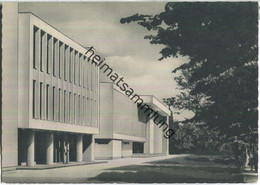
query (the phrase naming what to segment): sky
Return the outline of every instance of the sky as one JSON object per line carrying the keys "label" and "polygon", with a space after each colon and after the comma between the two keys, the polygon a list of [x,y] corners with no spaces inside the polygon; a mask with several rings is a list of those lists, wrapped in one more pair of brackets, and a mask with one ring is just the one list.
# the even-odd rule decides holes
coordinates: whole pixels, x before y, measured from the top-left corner
{"label": "sky", "polygon": [[[188,60],[187,57],[171,58],[160,61],[157,60],[161,57],[159,53],[163,46],[155,45],[151,45],[148,40],[144,40],[144,36],[152,34],[142,27],[134,23],[126,24],[121,24],[120,19],[137,13],[154,15],[163,11],[166,2],[120,2],[115,3],[111,2],[69,2],[59,3],[55,2],[49,3],[36,3],[28,2],[26,3],[19,3],[19,12],[31,12],[80,44],[87,47],[93,46],[101,57],[106,59],[106,63],[108,63],[114,71],[121,75],[129,85],[137,94],[144,95],[153,95],[161,101],[164,98],[174,97],[179,93],[172,70]],[[183,119],[183,117],[189,117],[190,114],[185,111],[180,115],[176,115],[176,119]]]}

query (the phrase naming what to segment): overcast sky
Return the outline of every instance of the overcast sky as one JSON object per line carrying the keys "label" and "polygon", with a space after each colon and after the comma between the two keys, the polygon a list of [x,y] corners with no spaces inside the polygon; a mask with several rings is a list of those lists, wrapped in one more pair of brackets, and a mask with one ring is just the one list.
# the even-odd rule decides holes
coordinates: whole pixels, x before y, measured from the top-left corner
{"label": "overcast sky", "polygon": [[[184,62],[188,58],[169,59],[159,62],[160,55],[159,52],[162,46],[155,45],[151,45],[148,40],[144,40],[144,36],[150,33],[142,27],[134,23],[128,24],[120,24],[120,19],[138,13],[155,15],[154,14],[162,12],[166,3],[164,2],[141,2],[127,3],[97,2],[93,3],[89,2],[83,2],[79,3],[19,3],[19,12],[31,12],[33,13],[71,38],[84,46],[93,46],[101,57],[106,58],[106,62],[113,68],[113,70],[123,76],[125,80],[134,90],[137,94],[144,95],[153,95],[162,101],[162,98],[174,97],[178,92],[176,84],[173,78],[172,70]],[[183,114],[181,117],[187,115]]]}

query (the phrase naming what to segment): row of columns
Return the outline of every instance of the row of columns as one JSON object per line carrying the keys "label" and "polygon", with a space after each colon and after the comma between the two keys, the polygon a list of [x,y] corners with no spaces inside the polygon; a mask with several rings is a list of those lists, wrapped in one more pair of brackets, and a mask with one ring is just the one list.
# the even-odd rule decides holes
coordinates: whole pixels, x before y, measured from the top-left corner
{"label": "row of columns", "polygon": [[[29,166],[34,166],[35,164],[35,132],[32,130],[28,130],[27,135],[27,160],[26,165]],[[51,132],[46,132],[46,164],[50,165],[53,164],[54,158],[53,160],[54,148],[54,134]],[[82,162],[83,150],[83,136],[84,135],[80,134],[78,136],[77,134],[76,145],[76,161],[78,162]],[[66,161],[68,162],[69,160],[67,159]]]}

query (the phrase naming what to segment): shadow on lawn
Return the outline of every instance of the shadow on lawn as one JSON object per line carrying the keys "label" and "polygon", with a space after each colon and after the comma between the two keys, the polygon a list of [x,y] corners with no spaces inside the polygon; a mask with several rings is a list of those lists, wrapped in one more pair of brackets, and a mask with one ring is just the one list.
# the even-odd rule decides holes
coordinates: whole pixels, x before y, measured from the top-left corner
{"label": "shadow on lawn", "polygon": [[209,166],[214,165],[214,166],[227,167],[238,167],[238,164],[234,158],[227,156],[204,156],[190,155],[188,156],[184,156],[176,157],[168,159],[156,161],[148,162],[149,164],[160,165],[174,165],[178,164],[191,166],[189,165]]}
{"label": "shadow on lawn", "polygon": [[99,182],[105,182],[109,183],[114,182],[137,183],[240,183],[244,182],[244,178],[239,169],[235,168],[208,167],[191,167],[169,166],[146,166],[142,165],[140,166],[128,166],[115,168],[111,168],[109,172],[105,172],[93,178],[89,178],[88,181]]}

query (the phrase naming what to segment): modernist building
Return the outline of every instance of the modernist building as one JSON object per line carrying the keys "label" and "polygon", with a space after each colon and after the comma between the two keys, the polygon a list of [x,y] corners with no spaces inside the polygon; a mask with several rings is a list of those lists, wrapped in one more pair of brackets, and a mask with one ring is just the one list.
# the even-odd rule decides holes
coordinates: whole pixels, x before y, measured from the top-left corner
{"label": "modernist building", "polygon": [[[122,93],[116,85],[110,82],[100,82],[100,133],[95,136],[95,159],[112,159],[124,157],[132,157],[134,153],[143,154],[168,154],[168,140],[163,135],[163,128],[156,125],[153,120],[148,118],[146,113],[138,108],[136,104],[128,97]],[[142,98],[146,104],[156,111],[168,122],[168,118],[170,111],[160,102],[154,96],[142,96]]]}
{"label": "modernist building", "polygon": [[85,53],[88,50],[77,43],[31,13],[18,13],[17,3],[5,3],[3,11],[6,15],[2,22],[6,26],[3,30],[3,70],[3,100],[2,155],[2,167],[8,167],[22,165],[32,166],[36,164],[52,164],[56,162],[68,163],[70,161],[90,161],[94,159],[94,141],[93,134],[99,133],[99,71],[97,65],[92,65]]}
{"label": "modernist building", "polygon": [[[97,159],[111,159],[125,157],[131,157],[134,153],[153,154],[168,154],[168,141],[163,135],[163,128],[159,127],[141,111],[137,107],[135,103],[117,89],[116,85],[107,82],[99,83],[99,69],[97,65],[92,64],[90,56],[86,56],[88,49],[82,46],[31,13],[18,13],[18,3],[4,3],[3,12],[4,16],[2,22],[4,26],[2,30],[2,136],[2,167],[16,167],[20,165],[51,164],[60,162],[65,163],[72,161],[82,162]],[[168,122],[169,110],[153,96],[142,96],[144,102],[161,115]]]}

